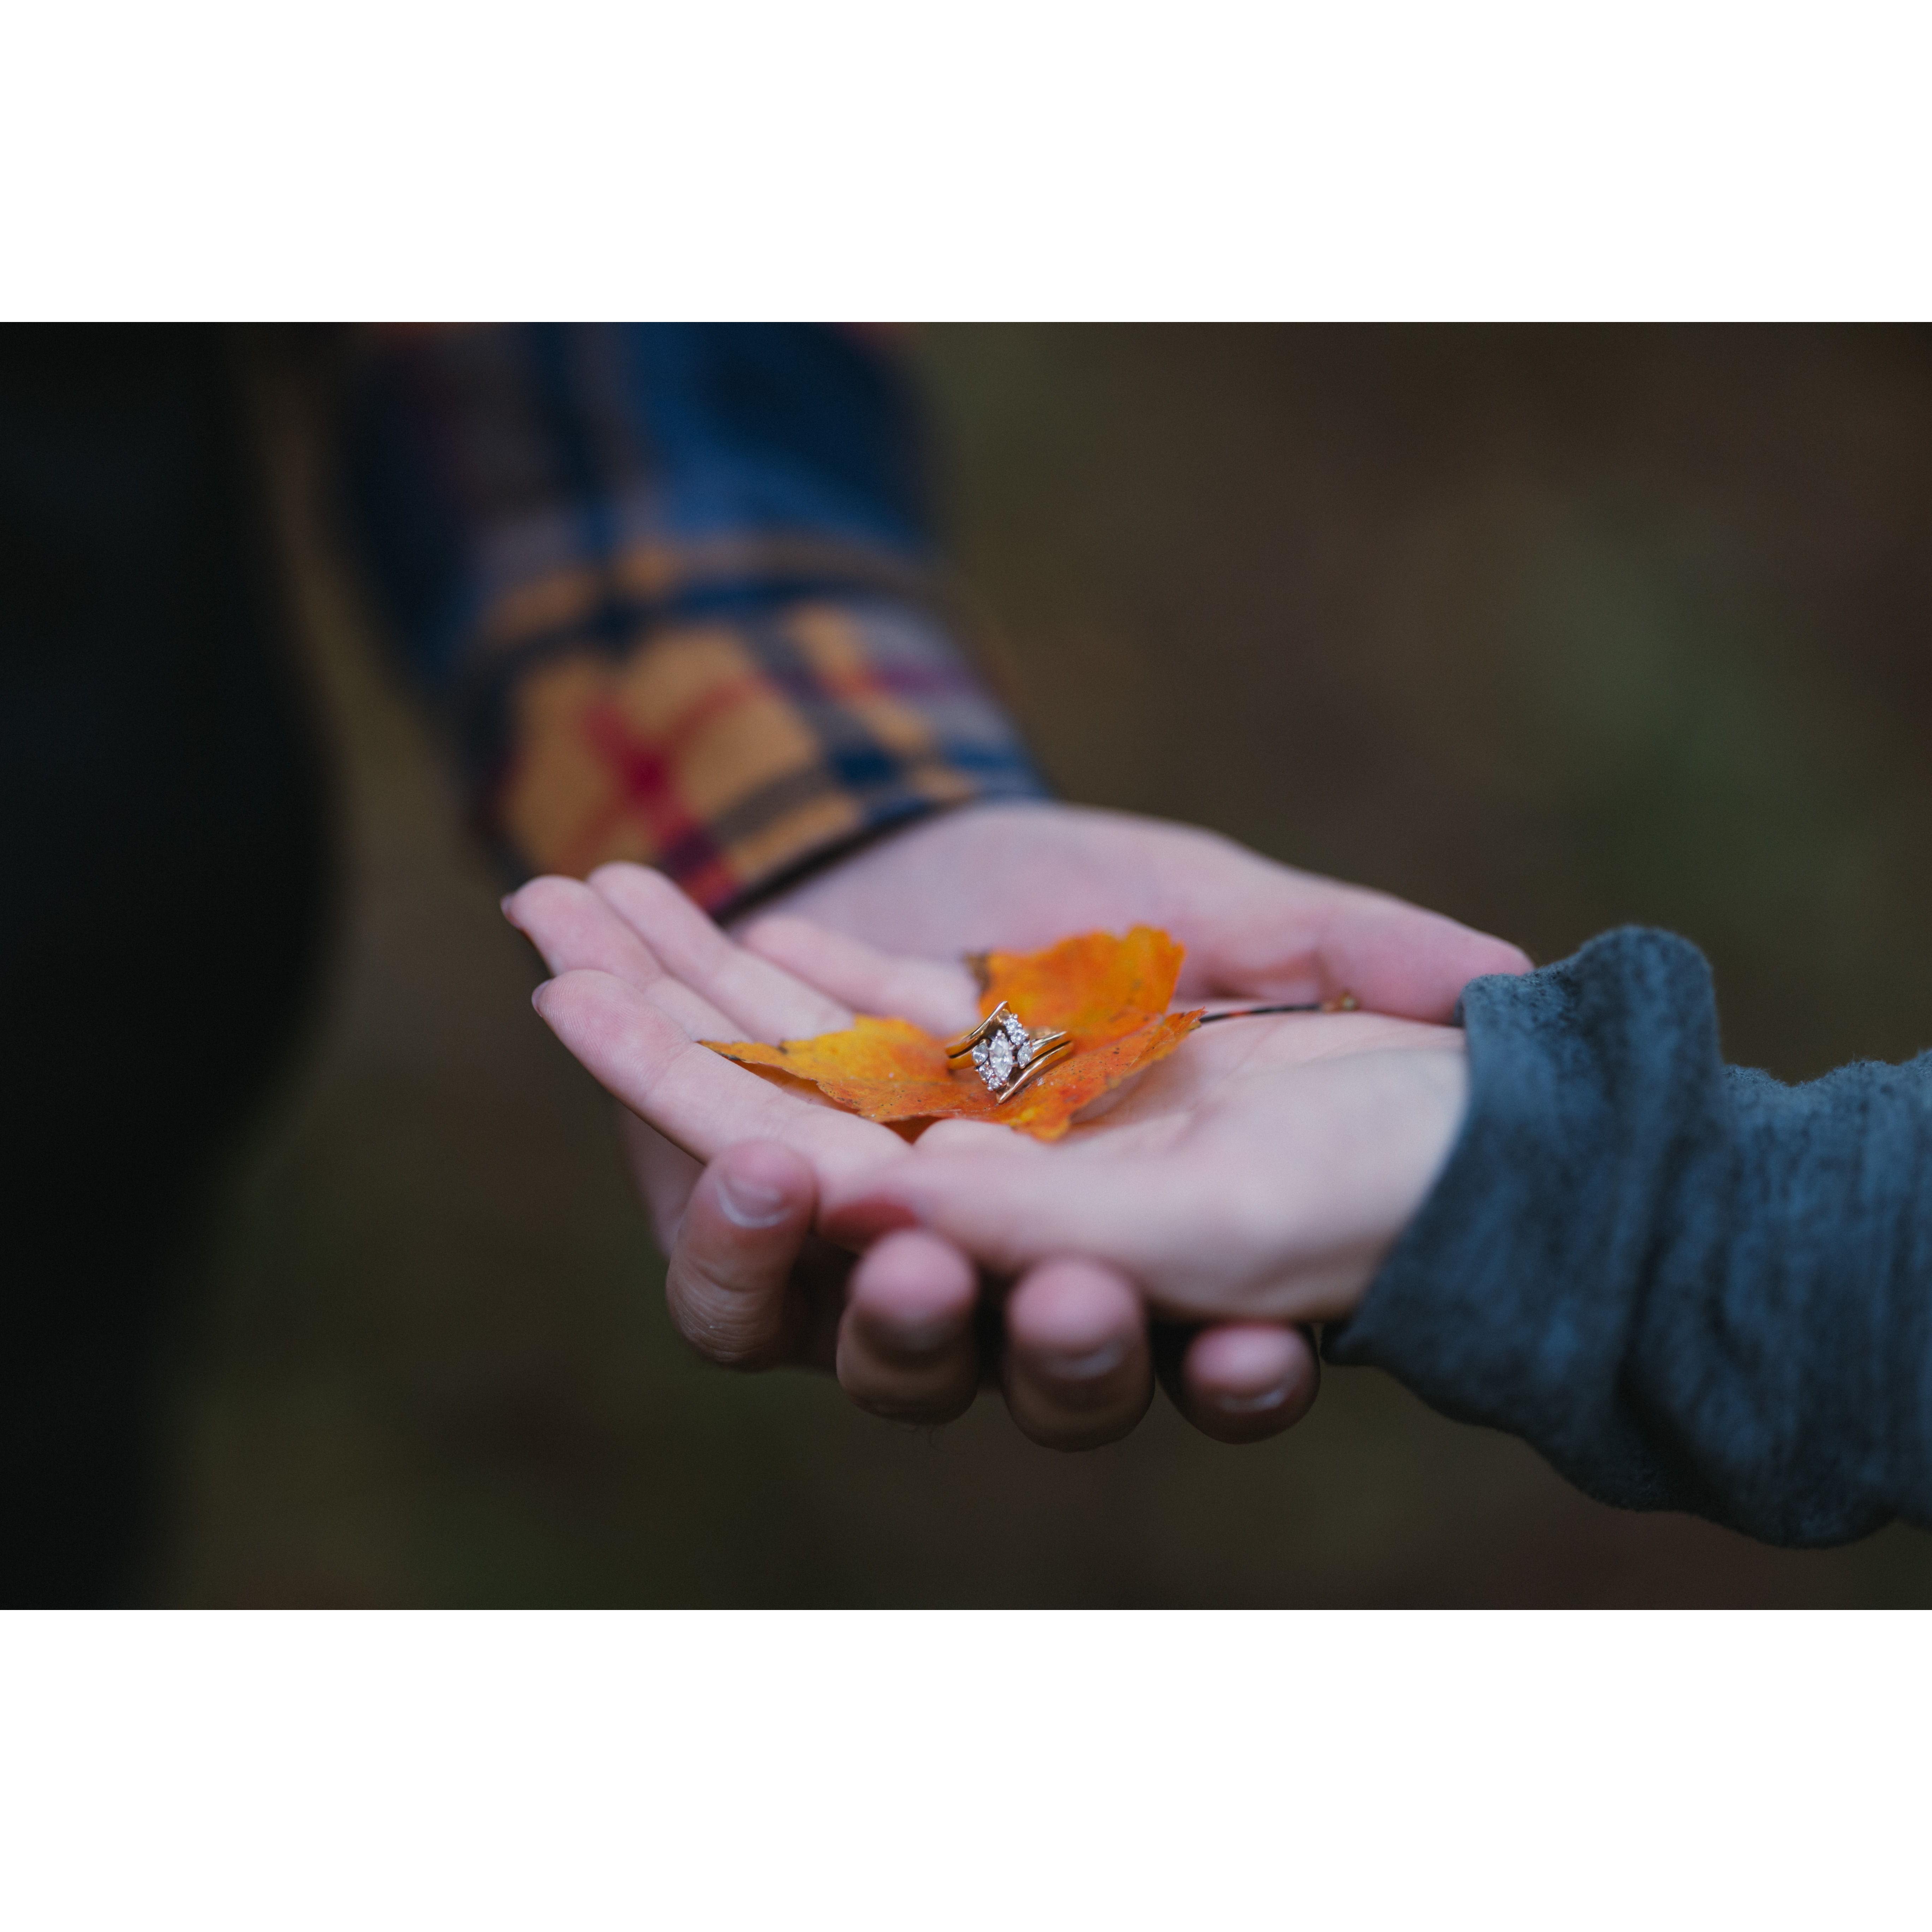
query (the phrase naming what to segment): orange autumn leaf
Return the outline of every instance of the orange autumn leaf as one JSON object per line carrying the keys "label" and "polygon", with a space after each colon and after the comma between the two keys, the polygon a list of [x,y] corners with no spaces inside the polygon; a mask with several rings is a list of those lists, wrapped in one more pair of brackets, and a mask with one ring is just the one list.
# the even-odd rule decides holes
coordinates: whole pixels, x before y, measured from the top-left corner
{"label": "orange autumn leaf", "polygon": [[1198,1024],[1201,1012],[1168,1012],[1184,950],[1162,931],[1140,926],[1122,938],[1100,932],[1070,938],[1036,953],[986,955],[982,1015],[991,1015],[1004,1001],[1031,1033],[1063,1030],[1070,1036],[1068,1050],[1010,1100],[998,1102],[969,1058],[949,1062],[944,1042],[904,1020],[862,1016],[846,1030],[774,1046],[748,1042],[703,1043],[755,1071],[811,1083],[838,1107],[880,1122],[926,1121],[951,1117],[988,1120],[1052,1141],[1064,1134],[1074,1114],[1124,1080],[1167,1054]]}

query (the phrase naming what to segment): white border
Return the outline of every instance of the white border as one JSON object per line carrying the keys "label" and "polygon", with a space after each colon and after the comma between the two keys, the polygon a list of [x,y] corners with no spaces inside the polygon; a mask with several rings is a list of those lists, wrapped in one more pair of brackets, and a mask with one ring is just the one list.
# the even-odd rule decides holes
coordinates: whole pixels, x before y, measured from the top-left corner
{"label": "white border", "polygon": [[1866,0],[1471,3],[986,0],[970,9],[909,7],[902,0],[657,0],[512,6],[501,0],[187,1],[77,0],[10,10],[0,32],[1,314],[40,317],[1397,318],[1916,317],[1932,312],[1923,200],[1932,151],[1925,10]]}
{"label": "white border", "polygon": [[552,1927],[1048,1928],[1267,1924],[1533,1929],[1922,1924],[1925,1737],[1932,1729],[1932,1652],[1922,1615],[942,1614],[13,1614],[0,1618],[0,1918],[18,1928]]}

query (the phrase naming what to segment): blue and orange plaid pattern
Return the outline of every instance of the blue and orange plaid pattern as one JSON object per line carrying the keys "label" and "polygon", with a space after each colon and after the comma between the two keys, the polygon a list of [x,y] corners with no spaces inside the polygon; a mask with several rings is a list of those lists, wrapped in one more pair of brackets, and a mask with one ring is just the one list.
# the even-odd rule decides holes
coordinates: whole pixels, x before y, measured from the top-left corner
{"label": "blue and orange plaid pattern", "polygon": [[512,326],[388,332],[371,341],[352,416],[348,467],[358,524],[412,664],[451,714],[482,829],[513,871],[584,873],[614,858],[656,864],[717,913],[877,830],[970,799],[1040,796],[1044,788],[1012,724],[978,678],[944,617],[922,495],[915,411],[886,353],[845,332],[808,326]]}

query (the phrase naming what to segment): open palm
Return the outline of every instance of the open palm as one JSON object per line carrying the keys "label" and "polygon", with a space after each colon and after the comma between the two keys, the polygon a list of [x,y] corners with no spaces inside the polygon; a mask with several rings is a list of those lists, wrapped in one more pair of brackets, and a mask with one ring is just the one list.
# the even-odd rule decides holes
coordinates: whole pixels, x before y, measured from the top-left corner
{"label": "open palm", "polygon": [[[759,1078],[695,1043],[707,1037],[791,1038],[844,1026],[854,1009],[901,1012],[938,1030],[965,1025],[976,1012],[975,987],[962,966],[893,958],[799,920],[767,920],[736,945],[659,874],[614,866],[585,884],[550,878],[525,886],[508,907],[559,976],[537,994],[538,1011],[620,1101],[648,1197],[654,1177],[670,1182],[652,1204],[670,1259],[666,1293],[678,1329],[712,1360],[747,1368],[793,1361],[833,1369],[854,1400],[880,1413],[931,1423],[960,1412],[988,1373],[997,1373],[1016,1421],[1034,1439],[1060,1448],[1090,1447],[1124,1433],[1147,1407],[1156,1370],[1190,1418],[1224,1441],[1251,1441],[1280,1431],[1312,1402],[1319,1377],[1306,1337],[1290,1327],[1246,1323],[1149,1334],[1144,1306],[1118,1273],[1072,1262],[1034,1270],[1012,1287],[992,1327],[973,1319],[980,1292],[971,1264],[956,1247],[910,1234],[873,1243],[855,1270],[851,1252],[812,1237],[794,1256],[768,1242],[778,1265],[754,1280],[742,1265],[748,1235],[721,1220],[720,1184],[731,1174],[783,1184],[801,1205],[793,1242],[818,1202],[912,1151],[899,1135]],[[820,983],[776,964],[760,948],[807,962]],[[694,1188],[662,1158],[667,1154],[702,1176]]]}
{"label": "open palm", "polygon": [[1367,1279],[1440,1164],[1462,1104],[1460,1036],[1446,1028],[1364,1013],[1241,1018],[1204,1029],[1050,1148],[985,1124],[942,1123],[911,1146],[892,1131],[835,1110],[808,1092],[776,1087],[696,1044],[704,1037],[794,1038],[844,1026],[855,1009],[897,1012],[939,1030],[962,1024],[973,1012],[973,986],[962,968],[892,956],[796,918],[769,922],[735,945],[658,876],[626,866],[586,886],[552,879],[526,889],[518,916],[560,974],[538,996],[542,1015],[595,1075],[644,1120],[701,1161],[744,1139],[776,1141],[809,1161],[820,1186],[822,1229],[854,1247],[908,1220],[934,1228],[994,1270],[1012,1276],[1059,1255],[1084,1254],[1122,1268],[1165,1312],[1293,1321],[1338,1313]]}
{"label": "open palm", "polygon": [[823,1225],[840,1238],[860,1242],[893,1226],[916,1225],[945,1236],[993,1271],[1016,1274],[1054,1255],[1078,1254],[1119,1269],[1159,1312],[1180,1319],[1337,1320],[1350,1312],[1445,1162],[1466,1102],[1466,1072],[1460,1034],[1450,1029],[1370,1015],[1339,1014],[1233,1020],[1204,1030],[1052,1146],[972,1123],[940,1123],[920,1140],[911,1157],[828,1188]]}

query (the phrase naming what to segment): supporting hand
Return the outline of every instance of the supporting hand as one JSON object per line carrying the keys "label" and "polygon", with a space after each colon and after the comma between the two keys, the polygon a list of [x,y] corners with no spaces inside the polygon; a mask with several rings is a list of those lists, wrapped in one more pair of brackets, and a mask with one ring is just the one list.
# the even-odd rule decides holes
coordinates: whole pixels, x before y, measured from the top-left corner
{"label": "supporting hand", "polygon": [[[949,920],[984,940],[987,896],[1008,895],[1013,944],[1057,936],[1071,920],[1162,918],[1192,940],[1190,990],[1288,998],[1359,986],[1369,1002],[1439,1013],[1477,970],[1520,970],[1527,962],[1514,949],[1378,896],[1291,873],[1204,833],[1070,807],[988,807],[922,826],[848,862],[794,897],[857,925],[887,922],[938,946]],[[631,1122],[640,1184],[673,1256],[673,1309],[686,1334],[714,1358],[743,1363],[836,1359],[850,1388],[869,1406],[931,1418],[970,1398],[970,1276],[930,1244],[884,1243],[847,1292],[848,1262],[803,1234],[825,1174],[903,1154],[904,1144],[842,1116],[866,1142],[827,1128],[824,1108],[815,1123],[787,1122],[812,1149],[804,1159],[766,1148],[733,1155],[717,1178],[722,1191],[740,1159],[758,1166],[766,1206],[728,1214],[709,1190],[693,1197],[699,1162]],[[972,1016],[971,982],[958,964],[886,956],[792,918],[757,920],[736,949],[656,874],[614,866],[585,888],[550,880],[525,889],[512,908],[560,972],[590,965],[627,980],[689,1040],[705,1033],[790,1037],[844,1023],[846,1004],[904,1014],[949,1031]],[[1027,1279],[1006,1308],[1008,1397],[1028,1432],[1066,1442],[1105,1438],[1130,1424],[1146,1399],[1141,1321],[1124,1278],[1092,1267]],[[1273,1432],[1304,1412],[1315,1390],[1315,1364],[1301,1334],[1276,1324],[1210,1328],[1178,1360],[1169,1386],[1197,1424],[1230,1440]],[[684,1144],[715,1151],[771,1121],[756,1096],[718,1076],[755,1080],[706,1054],[674,1076],[674,1043],[659,1035],[668,1081],[647,1110],[661,1121],[681,1116]],[[583,986],[551,989],[547,1014],[565,1034],[597,1023],[598,997]],[[665,972],[658,952],[714,996],[697,1014],[693,988]],[[818,989],[770,969],[778,959],[802,968]]]}
{"label": "supporting hand", "polygon": [[826,1190],[820,1224],[838,1238],[860,1243],[910,1226],[944,1237],[992,1271],[1018,1275],[1054,1256],[1078,1252],[1130,1280],[1155,1310],[1181,1320],[1336,1321],[1348,1316],[1446,1163],[1466,1105],[1468,1075],[1462,1036],[1455,1030],[1353,1013],[1234,1022],[1197,1034],[1130,1087],[1119,1104],[1051,1146],[975,1123],[940,1122],[923,1136],[912,1156]]}
{"label": "supporting hand", "polygon": [[[981,1376],[973,1270],[935,1243],[908,1238],[880,1244],[850,1278],[850,1262],[806,1234],[824,1182],[909,1151],[898,1135],[772,1087],[692,1042],[700,1037],[790,1037],[846,1024],[850,1010],[724,938],[659,876],[628,867],[607,868],[591,887],[556,878],[532,882],[508,907],[561,976],[539,993],[539,1010],[608,1087],[676,1144],[629,1120],[627,1136],[646,1145],[640,1176],[671,1256],[671,1310],[682,1331],[712,1359],[751,1368],[790,1360],[834,1366],[854,1398],[880,1412],[930,1421],[958,1413]],[[1126,1283],[1090,1267],[1050,1270],[1022,1284],[1006,1306],[1000,1372],[1012,1411],[1029,1435],[1063,1447],[1086,1446],[1123,1433],[1144,1409],[1150,1387],[1144,1314]],[[1171,1352],[1169,1384],[1185,1413],[1224,1440],[1272,1432],[1303,1412],[1316,1390],[1316,1366],[1305,1336],[1274,1326],[1216,1330]],[[846,972],[916,977],[920,968],[819,933]],[[970,979],[956,967],[956,997],[971,1009]],[[686,978],[667,972],[658,950],[676,959]],[[796,922],[793,937],[812,942],[814,930]],[[700,1184],[702,1162],[724,1154]]]}

